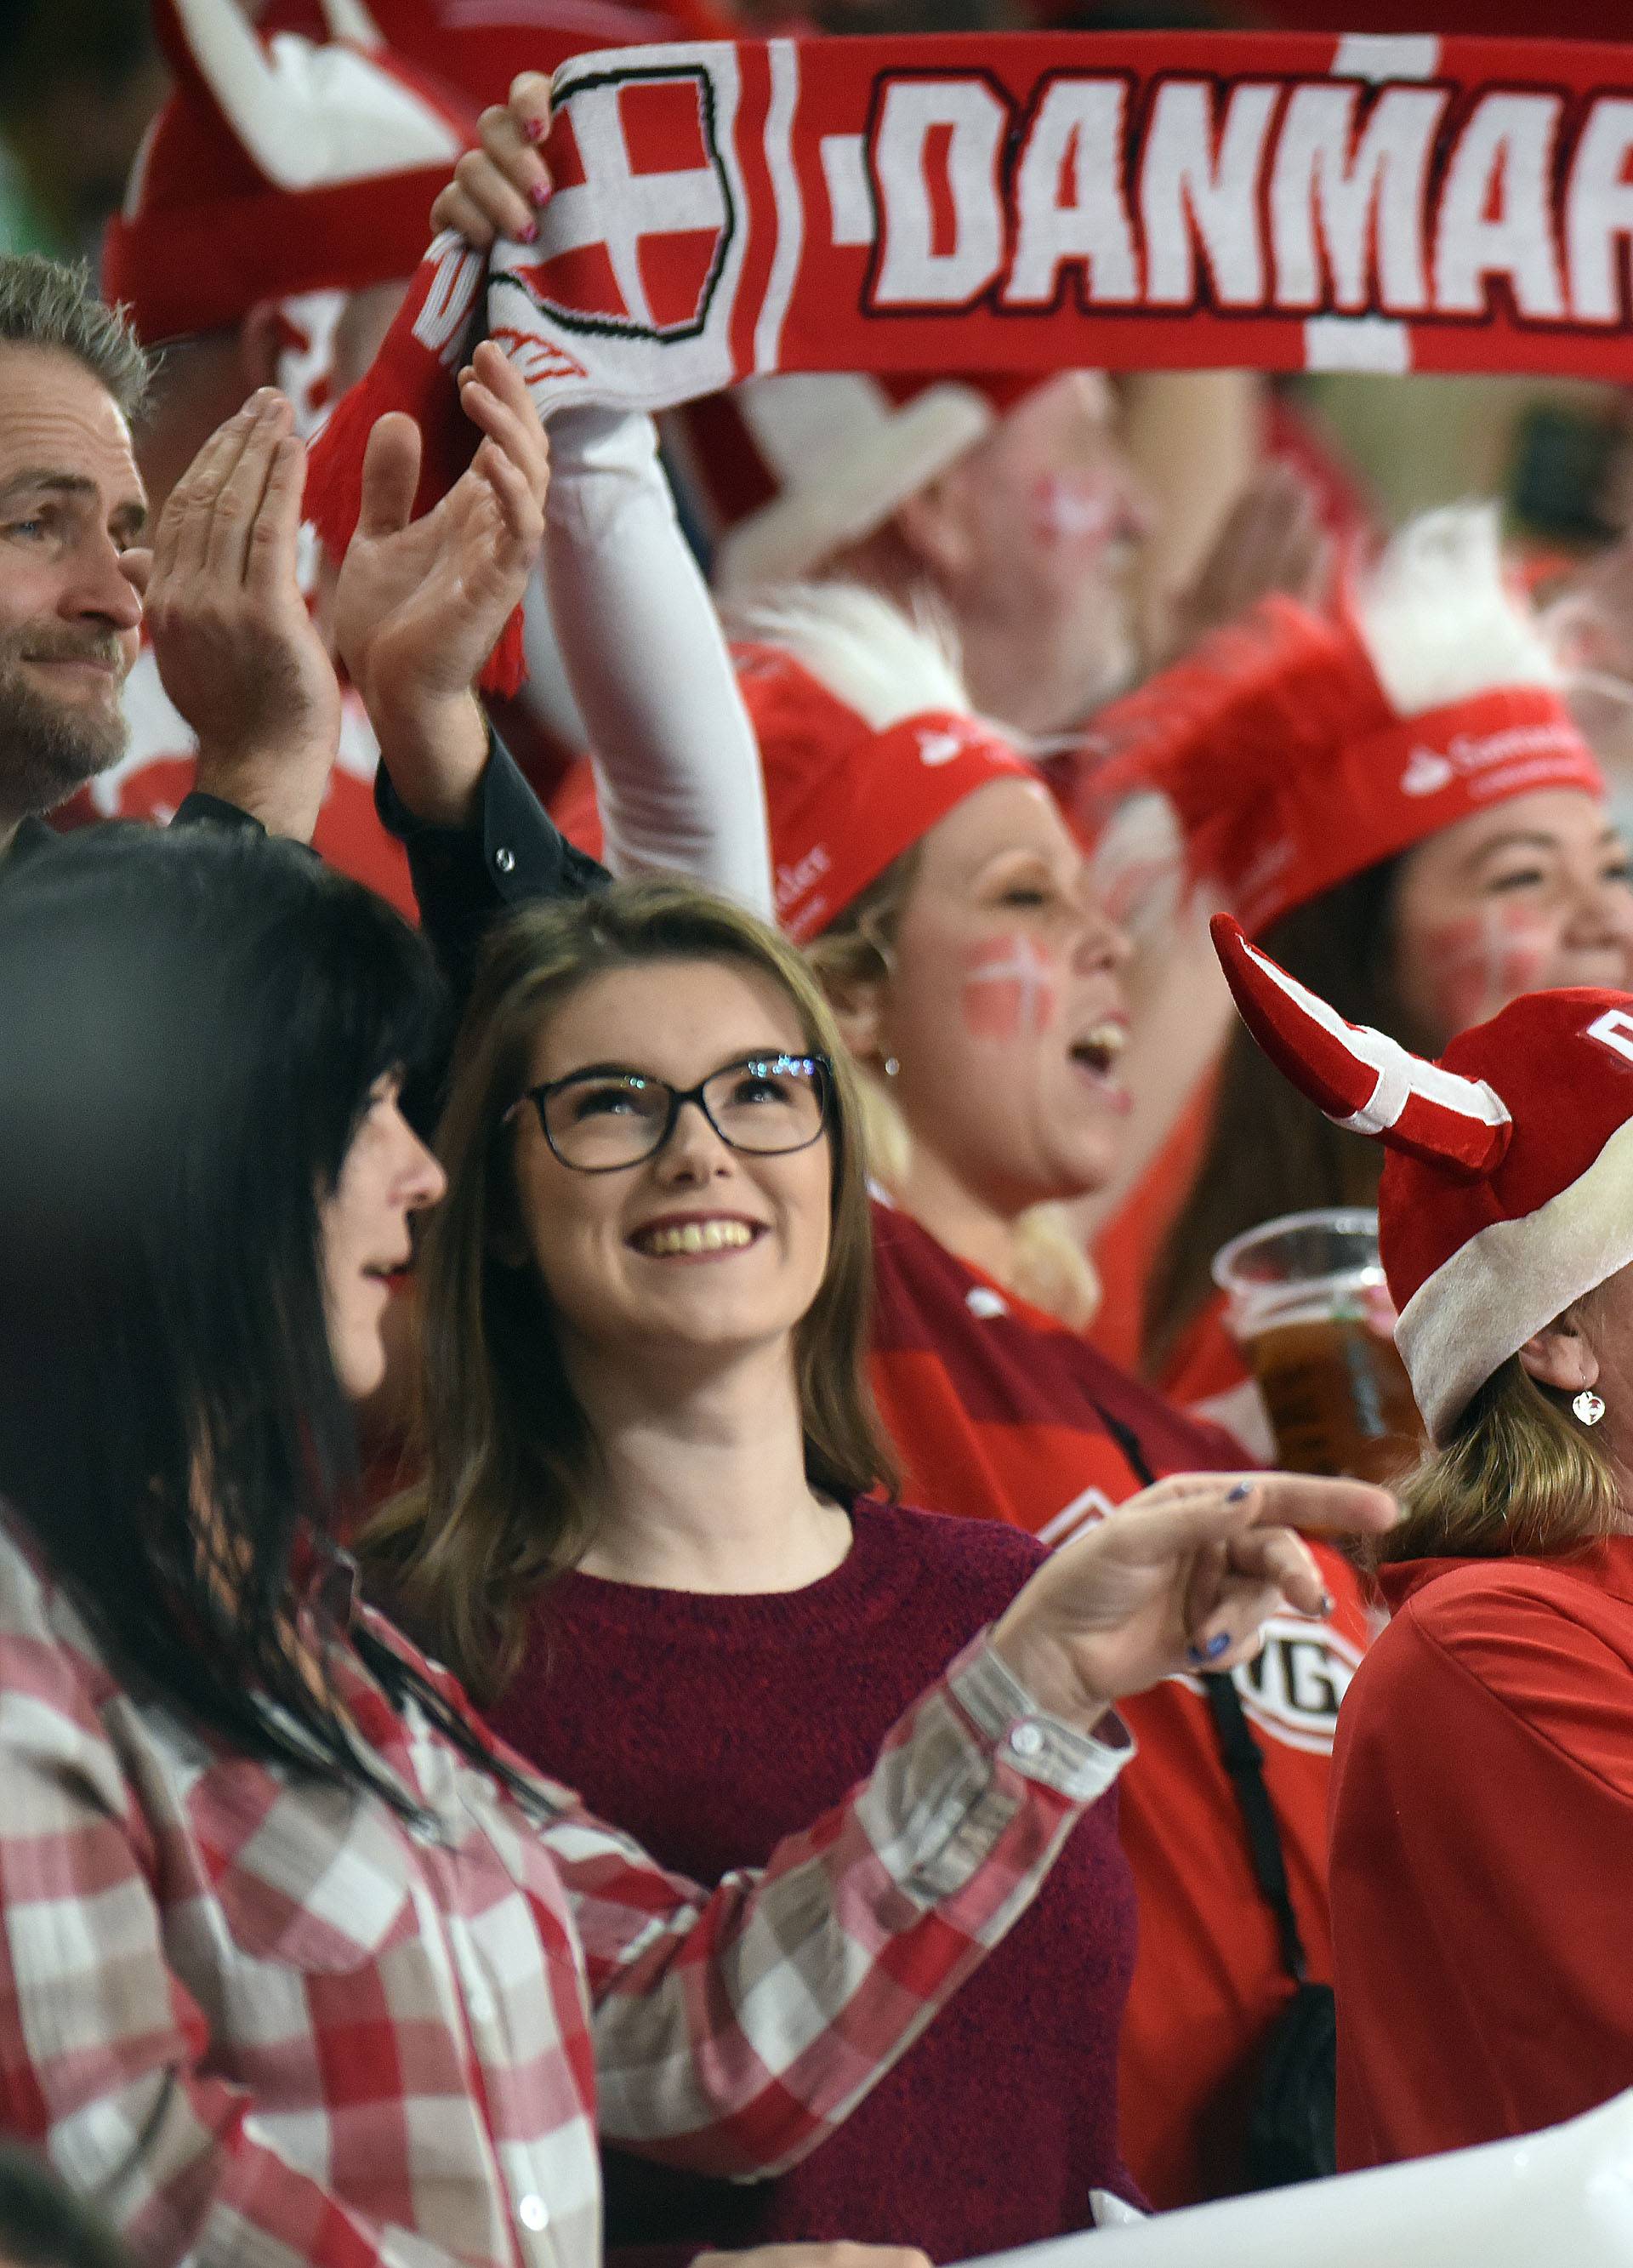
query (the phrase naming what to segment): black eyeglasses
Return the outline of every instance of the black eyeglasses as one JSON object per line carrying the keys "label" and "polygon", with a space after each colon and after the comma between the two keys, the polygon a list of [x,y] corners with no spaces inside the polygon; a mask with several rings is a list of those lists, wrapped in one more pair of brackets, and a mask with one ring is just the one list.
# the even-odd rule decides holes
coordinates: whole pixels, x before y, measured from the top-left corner
{"label": "black eyeglasses", "polygon": [[815,1143],[824,1131],[830,1107],[832,1065],[827,1056],[772,1054],[749,1057],[723,1067],[689,1090],[678,1090],[662,1079],[619,1066],[593,1066],[528,1090],[505,1114],[506,1123],[531,1102],[551,1152],[564,1166],[584,1173],[605,1173],[633,1167],[656,1155],[669,1142],[683,1106],[694,1102],[724,1143],[745,1154],[771,1155],[794,1152]]}

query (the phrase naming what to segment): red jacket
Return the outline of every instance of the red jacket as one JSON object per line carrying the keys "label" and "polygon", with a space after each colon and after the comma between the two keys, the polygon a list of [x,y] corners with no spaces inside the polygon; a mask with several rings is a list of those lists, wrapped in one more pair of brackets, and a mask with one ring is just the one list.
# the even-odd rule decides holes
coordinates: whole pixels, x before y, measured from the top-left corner
{"label": "red jacket", "polygon": [[1628,1918],[1633,1874],[1633,1537],[1563,1560],[1425,1560],[1384,1571],[1394,1619],[1364,1663],[1341,1712],[1335,1757],[1331,1888],[1339,2023],[1339,2164],[1369,2166],[1534,2131],[1578,2114],[1633,2083],[1633,1935]]}
{"label": "red jacket", "polygon": [[[1226,1436],[1181,1416],[1062,1324],[980,1277],[902,1212],[877,1211],[873,1386],[915,1496],[947,1512],[1002,1519],[1056,1545],[1138,1491],[1142,1475],[1240,1468],[1241,1454]],[[1121,1828],[1139,1896],[1139,1955],[1122,2039],[1122,2154],[1144,2189],[1163,2208],[1221,2194],[1232,2185],[1241,2157],[1247,2098],[1266,2032],[1290,1994],[1274,1924],[1254,1880],[1246,1837],[1203,1688],[1195,1678],[1173,1678],[1121,1705],[1140,1748],[1120,1787]],[[1367,1624],[1356,1574],[1335,1551],[1316,1546],[1336,1608],[1326,1621],[1276,1616],[1261,1660],[1236,1676],[1242,1704],[1265,1751],[1265,1778],[1281,1829],[1291,1889],[1313,1976],[1330,1975],[1326,1888],[1328,1787],[1337,1705],[1367,1642]]]}

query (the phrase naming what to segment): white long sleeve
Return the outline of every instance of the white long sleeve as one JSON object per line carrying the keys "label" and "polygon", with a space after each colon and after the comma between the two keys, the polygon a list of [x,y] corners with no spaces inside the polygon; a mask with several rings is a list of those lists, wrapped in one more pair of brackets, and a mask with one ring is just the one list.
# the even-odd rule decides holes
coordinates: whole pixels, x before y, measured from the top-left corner
{"label": "white long sleeve", "polygon": [[615,874],[680,871],[769,919],[773,903],[764,793],[757,747],[710,597],[679,526],[650,417],[639,413],[576,408],[551,418],[552,475],[548,510],[546,572],[555,633],[573,693],[588,726],[604,828],[606,863]]}

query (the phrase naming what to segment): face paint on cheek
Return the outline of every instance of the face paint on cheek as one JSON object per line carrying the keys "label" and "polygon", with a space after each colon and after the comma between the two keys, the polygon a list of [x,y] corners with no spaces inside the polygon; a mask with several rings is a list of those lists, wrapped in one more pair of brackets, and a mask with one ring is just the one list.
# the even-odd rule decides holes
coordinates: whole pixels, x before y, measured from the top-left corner
{"label": "face paint on cheek", "polygon": [[1122,532],[1117,495],[1111,483],[1078,476],[1054,475],[1038,479],[1032,491],[1030,519],[1033,535],[1045,545],[1076,548],[1089,552],[1099,551]]}
{"label": "face paint on cheek", "polygon": [[1482,911],[1431,929],[1423,945],[1430,1005],[1440,1030],[1448,1037],[1490,1017],[1513,999],[1542,985],[1553,945],[1552,924],[1521,906],[1494,903]]}
{"label": "face paint on cheek", "polygon": [[1058,998],[1058,973],[1056,960],[1023,932],[1006,934],[969,952],[964,960],[960,1003],[967,1030],[975,1038],[1001,1045],[1039,1035],[1054,1019]]}

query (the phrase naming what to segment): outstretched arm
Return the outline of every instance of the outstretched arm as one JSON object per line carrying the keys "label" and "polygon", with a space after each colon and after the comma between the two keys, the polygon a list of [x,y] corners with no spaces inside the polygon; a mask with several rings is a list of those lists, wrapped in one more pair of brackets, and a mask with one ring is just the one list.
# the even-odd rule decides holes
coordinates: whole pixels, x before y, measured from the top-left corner
{"label": "outstretched arm", "polygon": [[[614,873],[680,871],[771,917],[770,866],[759,754],[711,601],[676,518],[651,419],[640,414],[589,409],[559,413],[549,426],[555,459],[546,538],[547,583],[556,640],[590,734],[609,865]],[[482,150],[465,154],[432,218],[484,250],[502,232],[526,239],[550,185],[538,147],[548,122],[548,79],[526,73],[514,83],[509,104],[483,114]]]}
{"label": "outstretched arm", "polygon": [[1027,1907],[1081,1809],[1107,1788],[1129,1748],[1109,1711],[1119,1697],[1199,1664],[1227,1671],[1258,1651],[1262,1619],[1287,1605],[1313,1614],[1324,1599],[1320,1569],[1289,1522],[1330,1533],[1382,1531],[1397,1515],[1384,1492],[1358,1484],[1223,1474],[1161,1482],[1045,1561],[988,1637],[973,1643],[891,1734],[868,1781],[811,1829],[780,1844],[762,1871],[729,1874],[709,1896],[656,1868],[636,1847],[575,1809],[543,1830],[569,1889],[589,1970],[603,2136],[670,2162],[739,2177],[777,2172],[814,2147],[868,2091]]}
{"label": "outstretched arm", "polygon": [[589,726],[608,865],[615,874],[680,870],[770,920],[773,908],[765,800],[758,750],[712,602],[678,523],[651,419],[643,414],[584,409],[559,413],[550,423],[555,461],[547,531],[548,586],[555,628],[570,683]]}

